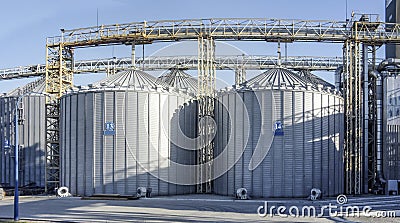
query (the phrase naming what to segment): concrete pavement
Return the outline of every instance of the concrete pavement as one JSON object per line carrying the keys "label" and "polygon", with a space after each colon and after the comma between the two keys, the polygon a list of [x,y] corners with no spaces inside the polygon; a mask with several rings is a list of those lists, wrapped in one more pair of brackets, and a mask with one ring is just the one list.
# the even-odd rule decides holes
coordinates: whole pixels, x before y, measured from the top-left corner
{"label": "concrete pavement", "polygon": [[[21,196],[20,201],[20,218],[26,220],[44,220],[54,222],[205,222],[307,222],[378,222],[398,222],[400,219],[363,217],[358,218],[332,217],[325,213],[323,218],[305,217],[288,217],[272,216],[260,217],[257,213],[257,209],[264,204],[264,200],[250,200],[238,201],[228,197],[209,195],[183,195],[185,196],[158,197],[145,199],[121,201],[122,200],[82,200],[76,197],[61,198],[44,196],[28,197]],[[347,205],[355,205],[364,206],[370,204],[374,211],[381,210],[397,210],[396,214],[400,217],[400,196],[390,197],[380,196],[382,197],[371,197],[349,198]],[[313,205],[318,209],[322,206],[331,203],[336,204],[336,199],[332,198],[314,202],[308,201],[304,199],[268,199],[268,209],[272,206],[285,206],[288,210],[290,206],[298,207],[301,211],[301,207],[305,205]],[[13,215],[13,197],[8,197],[0,202],[0,218],[7,219],[11,219]]]}

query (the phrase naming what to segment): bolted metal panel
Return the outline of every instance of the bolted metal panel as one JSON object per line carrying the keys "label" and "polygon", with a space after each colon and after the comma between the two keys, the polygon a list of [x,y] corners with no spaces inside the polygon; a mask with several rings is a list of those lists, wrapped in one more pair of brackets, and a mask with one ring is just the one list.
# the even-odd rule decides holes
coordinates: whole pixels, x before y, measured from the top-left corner
{"label": "bolted metal panel", "polygon": [[228,150],[228,167],[230,167],[227,173],[228,177],[228,190],[226,195],[233,195],[235,192],[236,185],[235,184],[235,177],[234,166],[230,166],[235,162],[234,156],[236,148],[235,145],[235,136],[237,128],[234,127],[237,126],[235,116],[236,118],[235,103],[235,99],[236,95],[227,95],[227,100],[226,102],[229,107],[228,106],[230,113],[231,119],[229,120],[228,127],[228,133],[227,131],[228,136],[227,141],[228,139],[228,143],[227,147],[231,149]]}
{"label": "bolted metal panel", "polygon": [[148,187],[149,181],[149,177],[147,171],[149,167],[148,156],[149,156],[147,132],[149,127],[148,120],[148,94],[144,92],[138,92],[138,131],[137,146],[138,150],[136,151],[136,155],[138,162],[137,173],[138,183],[138,187]]}
{"label": "bolted metal panel", "polygon": [[238,173],[243,173],[245,172],[244,167],[243,156],[241,153],[241,149],[245,146],[243,143],[243,138],[244,132],[243,134],[244,128],[243,130],[244,125],[243,112],[243,106],[239,106],[241,101],[243,97],[243,93],[239,93],[238,95],[234,95],[234,102],[233,100],[235,112],[234,115],[235,125],[234,138],[234,157],[240,157],[240,159],[239,159],[234,167],[234,171],[235,175],[234,180],[235,184],[235,188],[239,188],[243,187],[243,178],[244,174],[235,174]]}
{"label": "bolted metal panel", "polygon": [[[63,119],[61,121],[60,125],[63,126],[64,125],[63,131],[65,135],[65,139],[61,142],[64,142],[66,148],[71,146],[71,140],[67,140],[67,139],[71,139],[71,127],[75,128],[74,123],[71,122],[71,114],[72,116],[71,109],[71,97],[67,97],[61,104],[64,104],[63,110],[62,114],[64,114],[65,119]],[[64,177],[65,181],[63,182],[62,182],[64,186],[71,187],[70,183],[71,181],[71,151],[69,150],[61,150],[64,155],[64,156],[61,157],[63,161],[64,165],[63,164],[64,171],[61,171],[64,173]],[[64,124],[63,122],[65,120]]]}
{"label": "bolted metal panel", "polygon": [[[176,147],[178,147],[173,143],[168,143],[170,144],[169,153],[169,159],[170,157],[169,163],[168,170],[169,181],[172,181],[176,179],[177,169],[173,164],[177,159]],[[169,97],[168,106],[168,111],[169,117],[171,117],[175,111],[175,109],[177,105],[177,98],[175,97]],[[171,123],[169,126],[169,136],[171,140],[176,141],[177,139],[176,131],[172,131],[172,129],[177,129],[177,123]],[[171,195],[177,194],[177,186],[173,184],[169,184],[168,189],[168,194]]]}
{"label": "bolted metal panel", "polygon": [[114,157],[115,161],[114,166],[115,170],[114,175],[114,182],[115,186],[114,190],[122,194],[126,194],[126,186],[125,188],[126,180],[125,182],[126,176],[126,158],[127,156],[125,142],[125,124],[126,116],[125,118],[126,98],[126,92],[115,92],[115,122],[115,152]]}
{"label": "bolted metal panel", "polygon": [[[115,149],[114,151],[115,145],[115,139],[114,134],[110,136],[103,136],[104,145],[103,146],[103,163],[104,167],[103,171],[104,185],[104,192],[108,194],[115,193],[114,183],[115,171]],[[105,112],[104,116],[105,122],[103,123],[110,122],[115,123],[115,100],[114,96],[115,92],[109,91],[104,91],[104,112]]]}
{"label": "bolted metal panel", "polygon": [[70,170],[70,178],[69,187],[70,191],[74,191],[74,194],[77,194],[77,181],[78,183],[77,177],[78,171],[79,171],[77,167],[77,133],[78,135],[77,128],[78,122],[77,118],[78,112],[78,98],[76,95],[75,97],[71,97],[70,103],[71,109],[71,113],[70,121],[71,125],[70,134],[70,140],[71,148],[69,152],[69,160],[66,161],[69,162]]}
{"label": "bolted metal panel", "polygon": [[[175,132],[182,131],[184,135],[185,133],[185,110],[183,109],[184,99],[178,97],[177,100],[178,105],[178,109],[176,109],[173,115],[172,121],[177,124],[175,125],[178,129],[172,129],[173,132],[177,131]],[[180,147],[183,143],[184,138],[182,137],[177,136],[175,141],[179,144],[176,147],[177,158],[176,161],[177,165],[189,163],[188,159],[189,159],[186,154],[187,149]],[[186,175],[185,170],[182,168],[177,168],[176,176],[180,178]],[[186,195],[187,192],[187,188],[183,185],[177,185],[177,191],[179,191]]]}
{"label": "bolted metal panel", "polygon": [[[94,162],[94,193],[104,193],[104,182],[103,173],[104,169],[103,160],[103,148],[104,144],[103,139],[104,112],[103,105],[104,101],[103,96],[104,96],[103,92],[93,93],[94,99],[94,110],[93,114],[87,114],[90,118],[92,115],[95,121],[94,130],[94,157],[95,155]],[[71,148],[65,148],[69,150]]]}
{"label": "bolted metal panel", "polygon": [[77,109],[77,120],[76,130],[77,132],[77,142],[76,146],[77,150],[76,153],[77,181],[75,182],[83,182],[81,183],[77,183],[76,186],[76,191],[78,195],[84,195],[85,191],[85,182],[86,184],[85,175],[85,166],[86,158],[85,154],[86,144],[85,140],[86,140],[85,134],[86,132],[86,118],[85,114],[87,106],[86,105],[86,96],[85,94],[81,94],[76,98],[78,98],[78,102],[77,104],[78,108],[86,108],[84,109]]}
{"label": "bolted metal panel", "polygon": [[[125,119],[126,126],[125,130],[126,134],[126,160],[127,164],[126,168],[126,194],[135,194],[138,186],[137,181],[137,163],[136,159],[137,143],[136,145],[137,139],[138,114],[137,99],[137,92],[128,91],[127,95],[126,112],[126,121]],[[127,127],[130,126],[130,128]]]}
{"label": "bolted metal panel", "polygon": [[[242,156],[243,158],[243,172],[245,173],[243,176],[243,186],[244,188],[248,188],[248,192],[250,195],[254,192],[252,191],[253,175],[254,171],[249,169],[250,161],[252,155],[254,151],[253,150],[253,145],[252,138],[249,137],[249,133],[248,129],[249,125],[249,122],[252,123],[252,116],[250,115],[249,120],[246,119],[245,116],[246,113],[242,111],[242,117],[243,121],[242,134],[243,142],[242,146],[244,146],[244,151]],[[247,94],[243,93],[242,99],[245,106],[245,107],[241,109],[247,109],[247,114],[253,114],[252,107],[254,98],[254,94]],[[246,138],[248,138],[247,142]]]}
{"label": "bolted metal panel", "polygon": [[[94,193],[94,167],[93,169],[94,163],[94,137],[94,133],[95,127],[94,129],[95,121],[93,115],[86,115],[85,118],[85,133],[83,133],[85,136],[85,147],[84,151],[85,157],[84,163],[85,167],[84,184],[85,184],[84,188],[85,188],[84,194],[90,194]],[[85,100],[85,112],[88,114],[93,114],[94,110],[94,93],[87,93]]]}
{"label": "bolted metal panel", "polygon": [[336,157],[335,150],[335,134],[336,136],[335,129],[335,122],[334,124],[335,116],[334,110],[335,104],[335,97],[328,97],[329,102],[328,103],[328,115],[326,119],[327,119],[328,125],[328,136],[330,136],[326,139],[329,148],[327,154],[328,152],[328,169],[329,175],[328,180],[327,178],[329,188],[328,190],[328,194],[335,194],[336,185],[335,184],[336,182],[332,179],[336,179],[335,168]]}
{"label": "bolted metal panel", "polygon": [[294,96],[293,109],[293,116],[294,120],[293,125],[294,125],[293,130],[295,147],[294,152],[294,162],[295,160],[294,169],[294,177],[295,175],[293,189],[294,193],[293,196],[303,194],[307,194],[304,188],[305,186],[304,181],[305,177],[304,173],[305,165],[304,167],[305,151],[304,147],[305,145],[304,118],[305,120],[304,113],[304,96],[305,92],[299,91],[295,91],[297,92],[293,92]]}
{"label": "bolted metal panel", "polygon": [[148,143],[149,153],[149,163],[148,172],[152,172],[149,176],[149,183],[148,187],[152,188],[154,194],[158,194],[158,180],[159,166],[158,153],[159,149],[162,145],[159,144],[160,128],[163,126],[160,126],[160,118],[162,118],[159,113],[162,113],[159,108],[160,104],[160,94],[149,94],[148,108],[149,116],[149,121],[148,119],[149,124],[148,129],[149,133],[148,137],[149,145]]}
{"label": "bolted metal panel", "polygon": [[[161,179],[168,179],[169,177],[169,150],[170,146],[169,139],[169,122],[170,120],[166,117],[170,117],[169,108],[169,96],[165,94],[161,94],[160,97],[160,125],[164,127],[161,129],[160,140],[160,144],[164,149],[159,151],[159,175]],[[169,193],[168,191],[169,183],[163,180],[159,180],[159,195],[168,195]]]}
{"label": "bolted metal panel", "polygon": [[321,94],[315,93],[313,93],[313,121],[314,119],[313,126],[314,126],[313,137],[313,182],[312,187],[322,189],[322,140],[321,142],[322,135],[322,121],[321,98]]}
{"label": "bolted metal panel", "polygon": [[304,162],[304,166],[305,176],[304,180],[305,186],[305,191],[310,191],[313,187],[313,171],[314,167],[313,162],[313,144],[314,134],[313,136],[314,128],[313,103],[313,97],[312,93],[308,92],[305,92],[304,105],[304,110],[305,114],[304,119],[304,133],[305,137],[304,144],[304,158],[305,156]]}
{"label": "bolted metal panel", "polygon": [[[217,132],[222,131],[221,125],[222,127],[222,121],[221,117],[222,117],[221,105],[220,101],[216,100],[215,103],[215,117],[214,117],[216,124],[216,130]],[[214,159],[220,155],[222,140],[218,139],[220,138],[220,135],[216,135],[215,138],[216,144],[215,142],[215,147],[213,153],[213,155]],[[223,168],[223,164],[218,162],[219,163],[216,162],[213,167],[214,168],[213,170],[214,174],[219,167],[219,169]],[[216,176],[215,175],[216,179],[214,179],[215,184],[221,184],[222,178],[218,176]],[[221,189],[223,188],[218,188],[214,186],[214,192],[220,194],[221,194]]]}
{"label": "bolted metal panel", "polygon": [[293,117],[294,119],[293,112],[293,92],[289,91],[284,91],[283,93],[284,97],[283,102],[283,125],[285,129],[284,132],[285,135],[284,144],[282,148],[283,153],[281,159],[283,166],[283,182],[282,189],[283,187],[283,192],[286,196],[293,197],[294,179],[293,167],[294,165],[294,153],[293,146],[294,142],[293,137]]}
{"label": "bolted metal panel", "polygon": [[[260,96],[259,92],[254,92],[251,103],[248,107],[248,114],[252,114],[249,121],[254,124],[251,129],[250,134],[249,140],[252,142],[248,144],[252,150],[250,155],[254,154],[255,147],[257,144],[261,134],[261,129],[263,124],[261,108],[262,109],[264,108],[265,104]],[[252,191],[251,196],[262,196],[263,192],[263,163],[253,170],[252,182]],[[258,153],[254,155],[259,155]]]}
{"label": "bolted metal panel", "polygon": [[[274,171],[273,166],[273,161],[274,149],[270,149],[265,158],[265,162],[262,163],[263,169],[263,181],[262,196],[267,197],[274,193],[274,187],[275,179],[273,176]],[[272,99],[275,104],[280,103],[278,99],[275,99],[274,93],[265,94],[261,91],[257,93],[260,94],[262,99],[261,109],[261,113],[262,121],[261,131],[265,131],[272,126],[274,121],[270,118],[272,113],[274,112],[276,117],[277,115],[274,106],[272,106]]]}
{"label": "bolted metal panel", "polygon": [[[285,176],[284,173],[284,164],[283,160],[284,150],[283,152],[284,141],[282,137],[275,137],[273,141],[272,154],[272,158],[273,158],[271,166],[272,166],[272,173],[273,181],[272,188],[274,196],[280,197],[284,196],[283,185],[284,184],[283,180]],[[274,99],[276,103],[275,106],[275,110],[276,120],[281,120],[285,126],[283,117],[284,111],[284,100],[285,100],[283,91],[274,91],[273,93]]]}
{"label": "bolted metal panel", "polygon": [[325,94],[321,94],[321,108],[322,134],[320,140],[322,145],[321,146],[321,159],[322,167],[321,169],[322,173],[321,177],[322,181],[321,191],[326,194],[329,194],[330,185],[329,182],[330,176],[331,178],[329,167],[329,158],[330,160],[329,152],[331,149],[329,143],[330,139],[329,128],[329,96]]}

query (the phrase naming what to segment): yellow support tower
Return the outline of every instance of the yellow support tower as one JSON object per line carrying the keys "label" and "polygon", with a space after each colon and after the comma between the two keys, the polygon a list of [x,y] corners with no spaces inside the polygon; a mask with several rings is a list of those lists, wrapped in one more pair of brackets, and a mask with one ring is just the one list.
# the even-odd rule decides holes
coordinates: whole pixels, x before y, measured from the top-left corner
{"label": "yellow support tower", "polygon": [[73,69],[74,65],[73,60],[73,52],[72,48],[64,46],[62,41],[56,45],[54,45],[47,43],[46,48],[46,93],[50,96],[46,102],[46,165],[45,172],[46,170],[45,189],[46,192],[50,191],[60,186],[60,157],[59,124],[60,114],[59,99],[65,91],[73,85]]}

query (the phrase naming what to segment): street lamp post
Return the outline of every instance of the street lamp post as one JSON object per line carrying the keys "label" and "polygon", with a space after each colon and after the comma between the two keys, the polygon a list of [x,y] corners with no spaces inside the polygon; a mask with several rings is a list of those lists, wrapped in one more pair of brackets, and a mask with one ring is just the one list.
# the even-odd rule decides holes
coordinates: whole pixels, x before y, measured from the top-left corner
{"label": "street lamp post", "polygon": [[19,144],[18,140],[19,136],[18,131],[18,117],[19,101],[21,100],[22,96],[18,97],[18,98],[15,103],[14,124],[15,143],[14,148],[14,156],[15,162],[14,160],[15,168],[15,182],[14,201],[14,221],[18,221],[19,219],[19,187],[18,189],[19,181]]}
{"label": "street lamp post", "polygon": [[15,162],[14,160],[15,168],[15,181],[14,202],[14,221],[18,221],[19,219],[19,186],[18,188],[19,182],[19,133],[18,124],[19,126],[18,114],[19,106],[23,97],[30,94],[35,94],[42,95],[50,97],[48,94],[44,93],[33,92],[29,92],[19,96],[16,101],[15,103],[14,122],[14,131],[15,140],[14,138],[15,143],[14,150],[14,155]]}

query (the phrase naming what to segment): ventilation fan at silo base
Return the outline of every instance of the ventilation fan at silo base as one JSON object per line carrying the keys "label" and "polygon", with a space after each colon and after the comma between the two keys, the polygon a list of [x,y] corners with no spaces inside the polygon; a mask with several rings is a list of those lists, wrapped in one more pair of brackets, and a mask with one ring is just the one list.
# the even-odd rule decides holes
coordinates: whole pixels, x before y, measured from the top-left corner
{"label": "ventilation fan at silo base", "polygon": [[64,187],[66,186],[58,188],[56,192],[57,192],[57,196],[60,197],[67,197],[72,195],[69,193],[69,191],[68,187]]}
{"label": "ventilation fan at silo base", "polygon": [[311,189],[310,199],[312,200],[316,200],[321,198],[322,194],[321,190],[316,188],[312,188],[314,189]]}
{"label": "ventilation fan at silo base", "polygon": [[243,200],[248,199],[247,193],[247,189],[245,188],[239,188],[238,190],[237,188],[236,197],[238,199],[239,199]]}
{"label": "ventilation fan at silo base", "polygon": [[149,198],[151,197],[152,189],[153,188],[139,187],[137,189],[137,197],[145,197]]}

